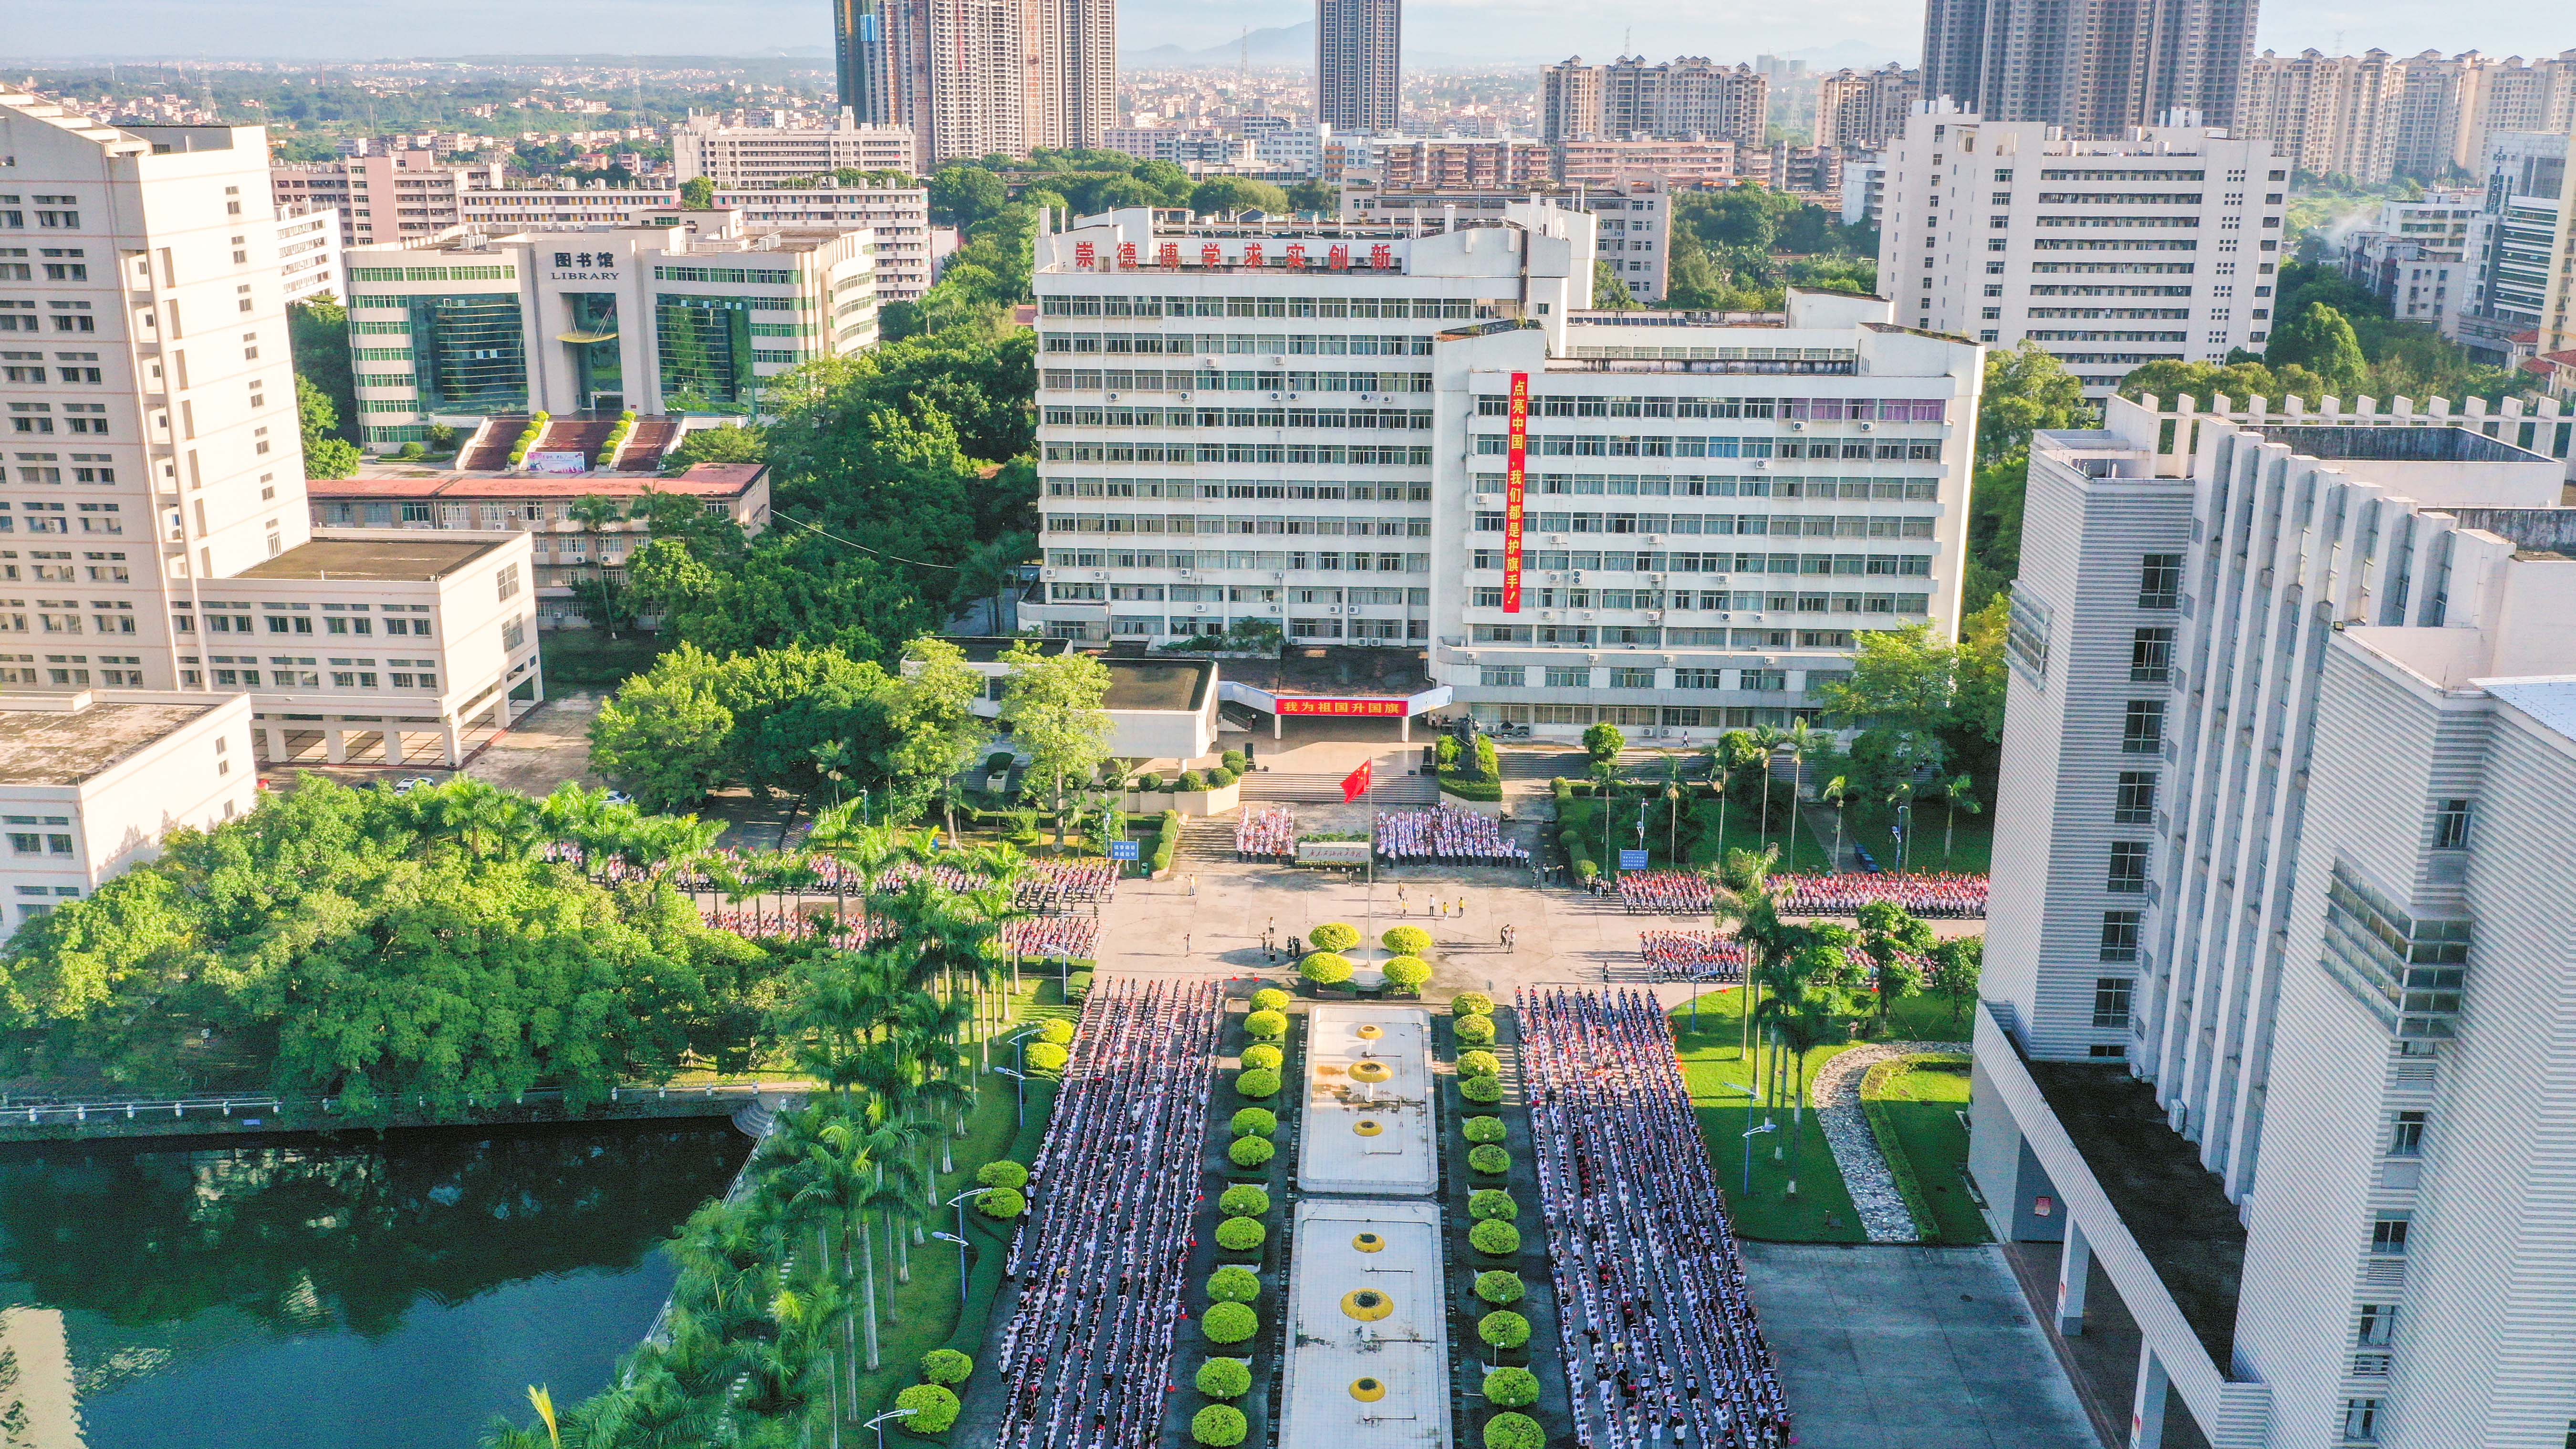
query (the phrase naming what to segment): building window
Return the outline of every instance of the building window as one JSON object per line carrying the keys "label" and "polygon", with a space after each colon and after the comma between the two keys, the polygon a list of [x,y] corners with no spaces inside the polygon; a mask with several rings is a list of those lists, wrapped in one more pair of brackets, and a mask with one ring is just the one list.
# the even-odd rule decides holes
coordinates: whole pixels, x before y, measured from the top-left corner
{"label": "building window", "polygon": [[502,566],[495,574],[498,600],[505,601],[514,597],[519,591],[520,585],[518,565],[514,563]]}
{"label": "building window", "polygon": [[2130,979],[2122,977],[2097,978],[2091,1025],[2097,1029],[2121,1029],[2129,1024],[2132,987]]}
{"label": "building window", "polygon": [[1547,688],[1590,688],[1591,670],[1587,667],[1567,667],[1549,666],[1545,669],[1544,682]]}
{"label": "building window", "polygon": [[2469,846],[2471,803],[2468,799],[2446,799],[2438,802],[2435,814],[2435,829],[2434,848],[2442,850],[2462,850]]}
{"label": "building window", "polygon": [[2156,773],[2145,771],[2124,771],[2119,774],[2113,816],[2115,824],[2152,824],[2157,781]]}
{"label": "building window", "polygon": [[2106,887],[2114,893],[2141,893],[2146,889],[2148,864],[2148,845],[2144,842],[2113,842]]}
{"label": "building window", "polygon": [[1655,670],[1651,668],[1617,667],[1610,671],[1609,687],[1613,689],[1651,689],[1655,687]]}
{"label": "building window", "polygon": [[1497,666],[1488,665],[1480,667],[1480,685],[1487,687],[1519,688],[1525,685],[1526,669],[1521,666]]}
{"label": "building window", "polygon": [[2428,1114],[2421,1110],[2397,1111],[2393,1121],[2388,1156],[2416,1157],[2421,1155],[2421,1145]]}
{"label": "building window", "polygon": [[2098,958],[2105,963],[2128,963],[2137,959],[2141,913],[2136,911],[2108,911],[2103,914]]}
{"label": "building window", "polygon": [[2376,1418],[2380,1407],[2380,1400],[2373,1398],[2354,1398],[2346,1400],[2343,1427],[2343,1441],[2348,1444],[2366,1444],[2378,1442]]}
{"label": "building window", "polygon": [[2356,1345],[2360,1347],[2387,1347],[2392,1343],[2394,1322],[2398,1311],[2397,1304],[2366,1304],[2360,1306],[2357,1322]]}
{"label": "building window", "polygon": [[2138,606],[2143,609],[2173,609],[2179,606],[2182,571],[2182,555],[2169,553],[2147,554],[2142,560]]}
{"label": "building window", "polygon": [[2123,753],[2152,754],[2159,750],[2162,743],[2166,702],[2159,700],[2134,700],[2128,702],[2125,710],[2122,746]]}
{"label": "building window", "polygon": [[2170,677],[2174,631],[2169,627],[2138,628],[2134,633],[2130,677],[2133,682],[2165,683]]}
{"label": "building window", "polygon": [[2386,1211],[2377,1215],[2373,1220],[2371,1252],[2379,1256],[2402,1256],[2407,1252],[2411,1213],[2400,1211]]}

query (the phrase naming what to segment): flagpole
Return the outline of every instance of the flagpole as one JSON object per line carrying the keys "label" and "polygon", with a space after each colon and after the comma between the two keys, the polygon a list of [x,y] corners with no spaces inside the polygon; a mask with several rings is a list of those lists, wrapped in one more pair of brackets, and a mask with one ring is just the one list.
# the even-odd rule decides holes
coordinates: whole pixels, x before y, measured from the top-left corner
{"label": "flagpole", "polygon": [[1364,949],[1377,938],[1374,929],[1374,863],[1375,859],[1374,756],[1373,751],[1364,764],[1364,794],[1367,804],[1367,878],[1365,919],[1367,933],[1362,944]]}

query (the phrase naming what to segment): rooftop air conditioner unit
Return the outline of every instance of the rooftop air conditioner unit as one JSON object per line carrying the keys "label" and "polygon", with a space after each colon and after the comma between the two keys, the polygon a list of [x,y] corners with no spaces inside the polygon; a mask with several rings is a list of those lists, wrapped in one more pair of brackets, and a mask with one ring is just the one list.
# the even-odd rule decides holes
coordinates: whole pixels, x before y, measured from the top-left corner
{"label": "rooftop air conditioner unit", "polygon": [[1115,392],[1110,392],[1106,394],[1106,400],[1113,401],[1118,400],[1119,394]]}
{"label": "rooftop air conditioner unit", "polygon": [[1057,576],[1057,572],[1054,568],[1041,569],[1041,580],[1054,580]]}
{"label": "rooftop air conditioner unit", "polygon": [[1791,431],[1804,431],[1806,426],[1805,421],[1798,421],[1792,420],[1788,425]]}
{"label": "rooftop air conditioner unit", "polygon": [[1194,606],[1193,613],[1204,614],[1208,612],[1208,606],[1205,604],[1198,604]]}
{"label": "rooftop air conditioner unit", "polygon": [[1650,545],[1659,545],[1663,541],[1660,535],[1651,534],[1644,537],[1644,542]]}
{"label": "rooftop air conditioner unit", "polygon": [[1572,571],[1569,576],[1569,581],[1574,584],[1581,584],[1584,579],[1584,575],[1582,571]]}
{"label": "rooftop air conditioner unit", "polygon": [[1093,570],[1091,574],[1091,578],[1105,580],[1108,576],[1106,570]]}
{"label": "rooftop air conditioner unit", "polygon": [[1548,540],[1551,544],[1561,546],[1567,544],[1568,540],[1567,535],[1557,534],[1551,534]]}
{"label": "rooftop air conditioner unit", "polygon": [[1282,400],[1284,394],[1274,391],[1269,394],[1270,400]]}
{"label": "rooftop air conditioner unit", "polygon": [[1864,432],[1873,432],[1875,426],[1874,422],[1865,422],[1861,422],[1860,430]]}
{"label": "rooftop air conditioner unit", "polygon": [[1646,622],[1660,624],[1664,617],[1662,611],[1647,611],[1645,615]]}

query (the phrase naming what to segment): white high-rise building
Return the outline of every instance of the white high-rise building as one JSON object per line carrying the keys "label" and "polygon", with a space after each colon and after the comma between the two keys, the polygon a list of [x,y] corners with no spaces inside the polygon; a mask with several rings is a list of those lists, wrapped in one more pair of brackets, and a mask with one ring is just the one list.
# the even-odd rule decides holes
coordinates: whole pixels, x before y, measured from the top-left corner
{"label": "white high-rise building", "polygon": [[2142,128],[2126,140],[2072,141],[2039,122],[1994,123],[1936,102],[1913,115],[1904,137],[1881,156],[1886,169],[1879,263],[1880,286],[1894,295],[1898,320],[2005,348],[2034,340],[2081,377],[2092,397],[2106,397],[2134,367],[2152,361],[2223,361],[2233,348],[2261,349],[2270,332],[2290,167],[2267,142],[2232,140],[2217,132],[2188,128]]}
{"label": "white high-rise building", "polygon": [[[2576,1321],[2556,1281],[2576,1192],[2555,1167],[2576,1149],[2576,1129],[2545,1110],[2576,1031],[2561,1008],[2576,920],[2576,511],[2562,506],[2566,415],[2478,410],[2268,411],[2216,398],[2211,412],[2114,399],[2100,432],[2042,433],[2035,442],[2013,608],[1995,883],[1977,1032],[1971,1169],[2002,1238],[2057,1243],[2060,1329],[2084,1333],[2091,1275],[2107,1271],[2144,1345],[2133,1389],[2135,1442],[2152,1447],[2173,1395],[2213,1446],[2558,1449],[2576,1423],[2576,1388],[2559,1366]],[[2180,1237],[2175,1222],[2242,1223]]]}
{"label": "white high-rise building", "polygon": [[289,303],[304,302],[323,295],[339,296],[344,292],[339,214],[332,208],[289,218],[280,208],[277,228],[279,273],[284,300]]}
{"label": "white high-rise building", "polygon": [[819,177],[828,181],[838,169],[916,174],[922,165],[912,128],[900,125],[861,125],[845,107],[832,127],[731,126],[717,117],[694,114],[672,129],[674,177],[679,183],[704,177],[723,190]]}
{"label": "white high-rise building", "polygon": [[[1157,644],[1216,634],[1247,618],[1277,625],[1293,645],[1411,650],[1440,689],[1481,718],[1570,734],[1600,719],[1682,740],[1804,713],[1820,677],[1848,669],[1859,631],[1927,622],[1944,635],[1955,629],[1980,349],[1893,325],[1884,300],[1793,291],[1784,314],[1720,316],[1590,310],[1596,218],[1540,201],[1447,221],[1161,224],[1145,209],[1087,219],[1038,241],[1043,594],[1022,616],[1054,636]],[[1528,402],[1516,535],[1509,415],[1516,387]]]}
{"label": "white high-rise building", "polygon": [[525,536],[466,533],[433,541],[309,527],[280,253],[265,137],[260,127],[109,127],[28,95],[0,92],[0,256],[34,252],[49,260],[34,274],[0,276],[0,396],[7,418],[0,459],[0,690],[72,693],[88,688],[251,695],[254,733],[269,760],[460,760],[479,732],[502,727],[541,695]]}
{"label": "white high-rise building", "polygon": [[[875,264],[875,288],[879,302],[916,301],[932,286],[942,243],[930,220],[925,187],[841,186],[826,177],[820,186],[762,185],[715,189],[710,206],[714,213],[734,213],[745,235],[780,230],[866,230]],[[721,218],[681,210],[678,188],[581,186],[530,184],[466,192],[460,203],[465,226],[490,233],[517,231],[562,232],[604,227],[631,228],[679,221],[722,224]]]}

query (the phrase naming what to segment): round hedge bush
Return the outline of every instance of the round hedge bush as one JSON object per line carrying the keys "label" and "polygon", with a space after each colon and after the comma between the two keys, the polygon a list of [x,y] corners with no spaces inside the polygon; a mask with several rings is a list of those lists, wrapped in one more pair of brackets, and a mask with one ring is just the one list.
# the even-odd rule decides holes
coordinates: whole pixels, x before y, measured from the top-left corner
{"label": "round hedge bush", "polygon": [[1511,1159],[1506,1149],[1496,1144],[1483,1144],[1470,1149],[1469,1164],[1474,1171],[1488,1175],[1501,1175],[1509,1170]]}
{"label": "round hedge bush", "polygon": [[985,1164],[978,1170],[976,1180],[981,1186],[1022,1189],[1027,1185],[1030,1175],[1028,1168],[1019,1162],[1007,1159],[997,1159]]}
{"label": "round hedge bush", "polygon": [[1499,1060],[1492,1052],[1481,1050],[1468,1050],[1459,1055],[1456,1065],[1458,1074],[1463,1077],[1485,1077],[1499,1075]]}
{"label": "round hedge bush", "polygon": [[1269,1008],[1262,1008],[1252,1012],[1247,1016],[1245,1025],[1247,1033],[1255,1038],[1274,1039],[1284,1035],[1287,1027],[1287,1018],[1280,1010]]}
{"label": "round hedge bush", "polygon": [[1239,1073],[1235,1083],[1238,1094],[1248,1099],[1256,1100],[1269,1098],[1277,1093],[1281,1084],[1279,1075],[1276,1071],[1263,1069],[1250,1069]]}
{"label": "round hedge bush", "polygon": [[1468,1102],[1480,1105],[1491,1105],[1499,1102],[1503,1094],[1499,1078],[1492,1076],[1463,1077],[1458,1084],[1462,1097]]}
{"label": "round hedge bush", "polygon": [[1197,1443],[1210,1449],[1229,1449],[1242,1443],[1248,1431],[1248,1422],[1243,1412],[1229,1404],[1213,1404],[1200,1409],[1191,1421],[1192,1436]]}
{"label": "round hedge bush", "polygon": [[1005,1221],[1019,1218],[1026,1210],[1026,1198],[1020,1190],[1006,1187],[997,1187],[975,1199],[977,1209],[988,1217]]}
{"label": "round hedge bush", "polygon": [[1231,1399],[1240,1397],[1249,1391],[1252,1376],[1244,1360],[1224,1357],[1211,1357],[1203,1363],[1195,1378],[1195,1386],[1199,1392],[1211,1398]]}
{"label": "round hedge bush", "polygon": [[1073,1041],[1076,1031],[1074,1023],[1070,1019],[1050,1019],[1041,1026],[1039,1034],[1042,1040],[1059,1045],[1068,1045]]}
{"label": "round hedge bush", "polygon": [[1472,1218],[1481,1221],[1514,1222],[1517,1217],[1518,1209],[1516,1200],[1507,1191],[1489,1188],[1472,1191],[1469,1201],[1469,1211]]}
{"label": "round hedge bush", "polygon": [[1257,1313],[1243,1302],[1223,1301],[1211,1305],[1201,1319],[1201,1333],[1211,1344],[1228,1345],[1243,1342],[1253,1337],[1259,1326]]}
{"label": "round hedge bush", "polygon": [[1534,1373],[1525,1368],[1507,1366],[1488,1370],[1482,1383],[1482,1393],[1488,1402],[1499,1408],[1510,1409],[1525,1407],[1535,1403],[1540,1391],[1540,1384]]}
{"label": "round hedge bush", "polygon": [[1518,1254],[1520,1241],[1518,1231],[1509,1222],[1489,1219],[1475,1223],[1469,1234],[1471,1245],[1480,1252],[1495,1256],[1507,1256]]}
{"label": "round hedge bush", "polygon": [[1267,1109],[1258,1107],[1245,1107],[1234,1113],[1230,1123],[1232,1132],[1239,1136],[1269,1136],[1276,1132],[1277,1124],[1276,1114]]}
{"label": "round hedge bush", "polygon": [[1255,992],[1248,1001],[1253,1011],[1282,1011],[1292,999],[1288,992],[1274,987],[1265,987]]}
{"label": "round hedge bush", "polygon": [[1386,986],[1403,991],[1418,991],[1431,980],[1432,970],[1429,964],[1418,956],[1402,955],[1388,958],[1382,965]]}
{"label": "round hedge bush", "polygon": [[1526,1345],[1530,1336],[1530,1327],[1524,1315],[1508,1310],[1498,1310],[1484,1315],[1478,1322],[1478,1336],[1487,1346],[1499,1349],[1512,1349]]}
{"label": "round hedge bush", "polygon": [[1044,1073],[1061,1073],[1069,1062],[1069,1051],[1064,1047],[1053,1043],[1041,1041],[1026,1046],[1024,1059],[1031,1070]]}
{"label": "round hedge bush", "polygon": [[1265,1044],[1256,1044],[1245,1048],[1241,1056],[1243,1067],[1275,1070],[1282,1064],[1283,1054],[1278,1046]]}
{"label": "round hedge bush", "polygon": [[1340,954],[1327,951],[1318,951],[1308,955],[1300,962],[1299,971],[1304,979],[1317,986],[1337,986],[1351,981],[1354,964]]}
{"label": "round hedge bush", "polygon": [[1498,1413],[1486,1422],[1483,1433],[1485,1449],[1543,1449],[1546,1435],[1537,1422],[1527,1415],[1516,1412]]}
{"label": "round hedge bush", "polygon": [[1235,1138],[1228,1149],[1228,1156],[1236,1166],[1244,1168],[1258,1167],[1271,1161],[1277,1150],[1269,1139],[1254,1134]]}
{"label": "round hedge bush", "polygon": [[1453,1017],[1480,1016],[1491,1015],[1495,1005],[1490,995],[1480,992],[1465,992],[1452,999],[1451,1005]]}
{"label": "round hedge bush", "polygon": [[1389,952],[1399,956],[1418,956],[1432,947],[1434,940],[1428,931],[1417,926],[1403,925],[1389,929],[1381,935],[1381,943]]}
{"label": "round hedge bush", "polygon": [[1248,1252],[1259,1248],[1266,1239],[1266,1227],[1256,1219],[1238,1216],[1222,1219],[1216,1230],[1216,1239],[1220,1247],[1233,1252]]}
{"label": "round hedge bush", "polygon": [[1479,1047],[1490,1044],[1495,1039],[1495,1028],[1490,1016],[1472,1015],[1457,1018],[1453,1028],[1458,1041],[1466,1046]]}
{"label": "round hedge bush", "polygon": [[973,1359],[962,1351],[942,1348],[932,1350],[924,1354],[920,1362],[921,1375],[931,1384],[952,1385],[964,1382],[970,1377],[974,1367]]}
{"label": "round hedge bush", "polygon": [[1517,1274],[1500,1270],[1489,1270],[1478,1274],[1474,1281],[1474,1290],[1478,1299],[1497,1307],[1508,1307],[1518,1303],[1525,1295],[1525,1286]]}
{"label": "round hedge bush", "polygon": [[1250,1303],[1258,1299],[1261,1289],[1260,1279],[1254,1270],[1240,1265],[1229,1265],[1218,1268],[1207,1281],[1206,1290],[1210,1301],[1220,1303]]}
{"label": "round hedge bush", "polygon": [[1250,1184],[1238,1184],[1227,1188],[1220,1196],[1220,1210],[1230,1216],[1257,1218],[1265,1216],[1270,1207],[1269,1195],[1264,1188]]}
{"label": "round hedge bush", "polygon": [[1463,1129],[1466,1140],[1472,1144],[1499,1143],[1506,1139],[1507,1129],[1501,1118],[1493,1116],[1473,1116],[1464,1119]]}
{"label": "round hedge bush", "polygon": [[898,1409],[912,1410],[911,1415],[901,1421],[903,1427],[917,1433],[934,1435],[944,1432],[954,1424],[961,1407],[957,1396],[947,1387],[937,1384],[921,1384],[904,1389],[896,1396],[895,1403]]}
{"label": "round hedge bush", "polygon": [[1328,952],[1343,952],[1358,946],[1363,938],[1357,927],[1341,922],[1329,922],[1314,927],[1308,934],[1309,944],[1314,950]]}

